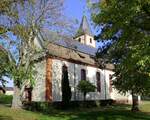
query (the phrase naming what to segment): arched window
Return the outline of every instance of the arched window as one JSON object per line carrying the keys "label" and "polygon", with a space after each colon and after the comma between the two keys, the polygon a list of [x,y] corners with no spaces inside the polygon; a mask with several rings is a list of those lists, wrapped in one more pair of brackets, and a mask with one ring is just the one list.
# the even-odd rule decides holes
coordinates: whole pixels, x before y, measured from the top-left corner
{"label": "arched window", "polygon": [[109,78],[109,91],[111,94],[112,90],[112,75],[110,73]]}
{"label": "arched window", "polygon": [[90,38],[90,43],[92,43],[92,38]]}
{"label": "arched window", "polygon": [[101,83],[100,76],[100,72],[96,72],[96,76],[97,84],[97,91],[100,92],[101,92]]}
{"label": "arched window", "polygon": [[85,69],[81,69],[81,80],[86,80],[86,73]]}
{"label": "arched window", "polygon": [[78,41],[81,42],[81,38],[79,38]]}

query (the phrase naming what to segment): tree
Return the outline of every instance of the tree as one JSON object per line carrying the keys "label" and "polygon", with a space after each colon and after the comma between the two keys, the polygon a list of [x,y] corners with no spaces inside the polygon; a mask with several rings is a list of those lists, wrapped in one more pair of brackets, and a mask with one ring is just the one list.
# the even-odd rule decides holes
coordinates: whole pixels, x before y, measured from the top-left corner
{"label": "tree", "polygon": [[2,77],[4,76],[8,76],[9,70],[10,72],[10,66],[9,68],[10,63],[9,58],[7,55],[7,54],[5,50],[1,48],[0,51],[0,59],[1,57],[0,61],[1,65],[0,63],[0,82],[2,86],[2,87],[6,87],[5,86],[7,82],[7,80]]}
{"label": "tree", "polygon": [[[121,92],[125,94],[125,93],[130,92],[133,96],[133,101],[132,110],[137,112],[138,108],[138,104],[137,100],[135,96],[140,95],[150,95],[150,58],[150,30],[150,2],[149,0],[137,0],[131,1],[121,0],[103,0],[100,2],[92,4],[93,9],[93,13],[92,18],[94,22],[98,26],[99,32],[95,38],[100,40],[100,39],[106,43],[103,47],[99,48],[97,55],[97,61],[99,61],[99,58],[104,58],[104,63],[109,62],[113,63],[115,66],[114,75],[116,79],[115,79],[113,83],[117,89]],[[95,10],[98,13],[94,13]]]}
{"label": "tree", "polygon": [[34,79],[33,74],[33,69],[34,65],[32,61],[33,61],[34,57],[40,51],[37,51],[34,45],[34,40],[41,30],[45,28],[50,30],[54,30],[58,32],[59,32],[60,28],[62,30],[67,28],[66,22],[63,18],[64,18],[62,14],[63,6],[63,0],[17,0],[19,1],[13,0],[1,0],[0,3],[0,20],[1,18],[0,27],[0,39],[1,39],[0,43],[2,47],[6,49],[8,56],[10,56],[11,62],[11,71],[9,71],[9,74],[14,81],[14,93],[12,105],[13,108],[21,108],[22,106],[22,97],[25,85],[29,80],[32,85]]}
{"label": "tree", "polygon": [[96,88],[93,84],[86,80],[81,80],[78,85],[77,87],[79,91],[80,90],[83,94],[84,97],[84,101],[86,101],[86,94],[89,92],[94,92]]}
{"label": "tree", "polygon": [[62,68],[62,84],[61,82],[62,88],[62,100],[63,108],[67,108],[71,99],[71,87],[69,85],[68,72],[67,66],[65,64]]}

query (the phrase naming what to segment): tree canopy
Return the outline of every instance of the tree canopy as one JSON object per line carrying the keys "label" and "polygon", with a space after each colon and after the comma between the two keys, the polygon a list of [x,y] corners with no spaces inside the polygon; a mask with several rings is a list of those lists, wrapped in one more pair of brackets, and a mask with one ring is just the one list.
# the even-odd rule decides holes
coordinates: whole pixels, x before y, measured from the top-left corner
{"label": "tree canopy", "polygon": [[46,28],[48,29],[52,29],[57,31],[59,27],[63,29],[65,25],[64,20],[62,23],[62,9],[63,1],[61,0],[60,1],[54,0],[25,0],[27,1],[21,0],[17,0],[19,1],[13,0],[3,0],[1,1],[0,2],[0,20],[1,18],[0,25],[0,42],[1,48],[5,49],[7,52],[8,56],[11,56],[11,59],[13,63],[11,67],[12,67],[11,75],[16,82],[19,83],[18,79],[19,80],[28,79],[30,75],[26,73],[30,73],[31,60],[33,57],[37,52],[35,49],[34,42],[35,37],[36,37],[41,30],[42,29]]}
{"label": "tree canopy", "polygon": [[132,95],[133,100],[132,109],[134,111],[139,110],[138,105],[137,99],[136,95],[141,95],[150,96],[150,21],[150,0],[133,0],[135,1],[127,0],[103,0],[97,3],[93,3],[94,13],[92,15],[93,20],[98,29],[99,32],[95,38],[101,40],[105,43],[103,47],[99,48],[99,49],[96,55],[96,59],[100,65],[100,66],[105,67],[105,63],[109,62],[114,64],[115,68],[114,72],[114,79],[113,84],[120,92],[125,94],[129,91]]}
{"label": "tree canopy", "polygon": [[[11,62],[11,69],[9,72],[10,76],[14,81],[14,90],[18,92],[14,92],[14,98],[16,98],[13,103],[16,102],[14,107],[18,107],[22,104],[18,105],[17,106],[17,101],[21,99],[20,96],[22,97],[22,93],[25,86],[25,83],[30,82],[32,85],[34,78],[33,70],[34,66],[32,61],[33,61],[34,56],[40,52],[35,48],[34,41],[38,34],[44,29],[60,32],[63,30],[66,31],[68,30],[68,23],[65,18],[63,14],[63,7],[64,1],[62,0],[1,0],[0,3],[0,47],[5,49],[7,51],[7,55],[10,56]],[[42,51],[46,53],[45,49]]]}
{"label": "tree canopy", "polygon": [[0,60],[0,64],[1,62],[0,67],[0,83],[4,88],[7,82],[7,80],[2,77],[4,76],[9,76],[9,74],[8,74],[10,70],[9,64],[10,65],[9,57],[7,55],[6,51],[4,49],[0,49],[0,58],[1,56]]}
{"label": "tree canopy", "polygon": [[115,79],[113,83],[118,90],[123,93],[130,92],[139,95],[150,95],[150,21],[150,1],[148,0],[133,0],[135,1],[127,0],[103,0],[97,3],[93,3],[93,12],[92,17],[94,22],[97,27],[99,32],[95,38],[103,41],[107,43],[102,47],[99,50],[97,54],[97,59],[101,58],[105,58],[105,63],[110,62],[114,64],[115,66],[115,73],[114,75],[116,79]]}

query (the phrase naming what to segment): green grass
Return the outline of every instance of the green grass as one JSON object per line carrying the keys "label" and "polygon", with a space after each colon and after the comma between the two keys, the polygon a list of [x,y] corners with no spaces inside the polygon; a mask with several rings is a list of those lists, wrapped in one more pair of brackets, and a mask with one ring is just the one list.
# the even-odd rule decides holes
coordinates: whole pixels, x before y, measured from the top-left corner
{"label": "green grass", "polygon": [[141,112],[137,112],[137,113],[130,112],[130,107],[132,106],[124,105],[117,105],[110,107],[93,108],[81,109],[74,109],[64,111],[56,110],[50,111],[52,112],[48,115],[45,115],[41,113],[32,112],[24,110],[16,110],[12,109],[8,106],[2,105],[0,105],[0,120],[150,120],[150,102],[146,101],[147,102],[143,102],[140,106]]}
{"label": "green grass", "polygon": [[140,110],[143,112],[149,112],[150,114],[150,101],[146,101],[142,102],[140,106]]}

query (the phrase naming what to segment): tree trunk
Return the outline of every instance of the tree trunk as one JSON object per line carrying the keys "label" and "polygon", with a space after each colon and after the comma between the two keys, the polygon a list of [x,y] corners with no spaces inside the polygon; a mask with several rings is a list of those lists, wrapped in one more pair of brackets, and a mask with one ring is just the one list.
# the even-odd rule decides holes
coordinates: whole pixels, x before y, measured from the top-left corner
{"label": "tree trunk", "polygon": [[139,111],[139,104],[138,97],[139,96],[132,94],[132,111],[134,112]]}
{"label": "tree trunk", "polygon": [[83,93],[84,97],[84,103],[86,100],[86,92]]}
{"label": "tree trunk", "polygon": [[86,92],[84,92],[83,95],[83,107],[86,107]]}
{"label": "tree trunk", "polygon": [[14,86],[14,91],[12,103],[12,108],[17,109],[21,109],[23,105],[22,106],[21,95],[21,90],[18,86]]}

